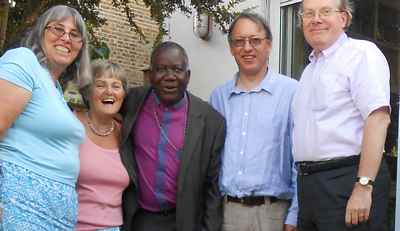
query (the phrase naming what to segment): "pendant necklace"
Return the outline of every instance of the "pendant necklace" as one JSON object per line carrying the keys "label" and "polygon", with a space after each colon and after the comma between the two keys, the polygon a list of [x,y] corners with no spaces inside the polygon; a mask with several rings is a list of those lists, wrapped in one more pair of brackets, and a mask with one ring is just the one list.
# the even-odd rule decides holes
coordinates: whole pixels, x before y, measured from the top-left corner
{"label": "pendant necklace", "polygon": [[156,111],[153,107],[153,109],[154,117],[159,128],[162,135],[166,140],[169,145],[170,143],[170,145],[177,153],[179,150],[172,142],[168,137],[168,136],[164,130],[164,129],[161,124]]}

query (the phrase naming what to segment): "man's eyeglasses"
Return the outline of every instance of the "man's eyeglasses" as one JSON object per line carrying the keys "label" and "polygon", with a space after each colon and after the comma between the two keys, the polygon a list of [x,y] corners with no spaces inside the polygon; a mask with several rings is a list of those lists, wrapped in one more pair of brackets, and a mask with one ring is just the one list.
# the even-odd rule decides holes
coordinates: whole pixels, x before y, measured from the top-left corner
{"label": "man's eyeglasses", "polygon": [[300,12],[299,14],[301,18],[308,20],[315,18],[318,14],[319,18],[327,18],[334,14],[335,13],[339,12],[343,12],[342,10],[330,8],[323,8],[316,11],[314,10],[305,10],[304,12]]}
{"label": "man's eyeglasses", "polygon": [[231,40],[231,44],[233,47],[237,47],[240,48],[244,47],[247,41],[248,41],[250,45],[254,48],[259,46],[262,42],[264,40],[268,38],[261,38],[253,37],[251,38],[247,38],[233,39]]}
{"label": "man's eyeglasses", "polygon": [[175,66],[169,67],[171,66],[162,66],[158,67],[154,67],[152,70],[158,75],[165,75],[169,73],[172,73],[174,75],[179,75],[183,74],[186,70],[187,69]]}
{"label": "man's eyeglasses", "polygon": [[63,27],[57,26],[47,26],[46,29],[53,33],[55,36],[60,37],[64,36],[66,33],[71,40],[71,41],[76,42],[81,42],[83,38],[82,39],[82,34],[76,31],[66,32]]}

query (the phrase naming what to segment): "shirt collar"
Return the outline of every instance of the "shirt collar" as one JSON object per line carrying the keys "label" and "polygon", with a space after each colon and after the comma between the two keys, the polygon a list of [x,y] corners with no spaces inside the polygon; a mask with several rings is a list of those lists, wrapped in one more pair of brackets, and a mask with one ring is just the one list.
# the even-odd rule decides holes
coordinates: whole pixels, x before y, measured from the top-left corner
{"label": "shirt collar", "polygon": [[239,73],[238,72],[234,75],[234,79],[230,82],[229,86],[229,90],[228,92],[230,97],[235,94],[238,95],[242,93],[252,92],[256,92],[265,91],[271,94],[273,94],[276,80],[276,76],[270,67],[269,67],[265,76],[258,86],[255,88],[249,91],[247,91],[240,89],[236,86],[236,83],[239,77]]}
{"label": "shirt collar", "polygon": [[184,96],[180,101],[179,101],[173,105],[171,105],[169,106],[162,103],[157,95],[153,89],[151,93],[152,97],[153,97],[154,101],[158,107],[162,108],[166,108],[174,110],[182,109],[180,108],[184,107],[187,103],[187,94],[185,91]]}
{"label": "shirt collar", "polygon": [[[322,56],[327,57],[331,55],[340,47],[348,40],[348,37],[344,31],[338,38],[331,46],[326,49],[321,51],[322,55]],[[315,54],[315,50],[313,50],[309,56],[309,58],[310,62],[315,61],[317,58]]]}

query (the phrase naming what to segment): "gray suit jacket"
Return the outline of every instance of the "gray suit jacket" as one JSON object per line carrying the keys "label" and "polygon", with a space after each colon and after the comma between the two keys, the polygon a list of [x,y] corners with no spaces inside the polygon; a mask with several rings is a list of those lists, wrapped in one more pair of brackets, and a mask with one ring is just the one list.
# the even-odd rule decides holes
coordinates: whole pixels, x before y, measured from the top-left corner
{"label": "gray suit jacket", "polygon": [[[220,166],[221,159],[220,154],[223,148],[226,131],[225,121],[223,117],[205,102],[189,93],[189,102],[188,113],[184,144],[177,185],[176,208],[176,221],[177,231],[217,231],[221,230],[222,222],[222,197],[219,191],[218,183]],[[137,117],[144,102],[151,91],[150,87],[141,87],[131,89],[125,99],[121,112],[124,118],[123,120],[122,135],[120,150],[123,162],[128,171],[130,178],[130,184],[123,194],[123,201],[124,221],[123,230],[131,230],[133,218],[138,208],[137,197],[138,188],[137,173],[137,167],[134,156],[133,130]]]}

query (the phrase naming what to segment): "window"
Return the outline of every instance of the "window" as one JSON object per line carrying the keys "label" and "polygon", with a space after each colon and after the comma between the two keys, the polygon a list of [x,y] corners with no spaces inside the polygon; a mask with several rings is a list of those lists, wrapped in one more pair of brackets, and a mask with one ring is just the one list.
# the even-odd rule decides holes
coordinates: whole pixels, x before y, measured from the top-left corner
{"label": "window", "polygon": [[292,77],[292,78],[299,79],[304,68],[308,62],[308,55],[310,54],[311,50],[310,46],[305,42],[301,28],[299,26],[300,24],[299,19],[297,16],[299,10],[300,2],[295,4],[289,5],[281,8],[281,26],[280,30],[281,34],[280,49],[280,69],[281,73],[285,74]]}

